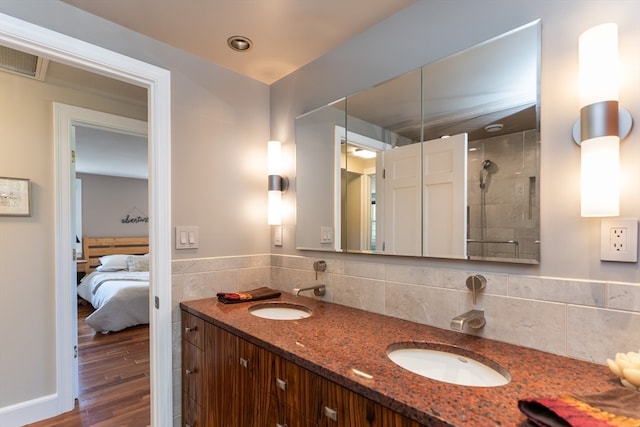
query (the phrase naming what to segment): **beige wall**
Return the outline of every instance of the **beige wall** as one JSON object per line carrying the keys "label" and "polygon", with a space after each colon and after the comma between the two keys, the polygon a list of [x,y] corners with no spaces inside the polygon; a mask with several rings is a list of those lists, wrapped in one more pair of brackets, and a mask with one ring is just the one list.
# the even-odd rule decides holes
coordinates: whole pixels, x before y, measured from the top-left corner
{"label": "beige wall", "polygon": [[0,175],[31,179],[32,193],[32,217],[0,217],[0,340],[3,344],[0,350],[0,407],[28,400],[55,392],[55,356],[54,203],[53,101],[59,102],[140,119],[146,119],[146,106],[128,104],[101,96],[40,82],[0,71]]}

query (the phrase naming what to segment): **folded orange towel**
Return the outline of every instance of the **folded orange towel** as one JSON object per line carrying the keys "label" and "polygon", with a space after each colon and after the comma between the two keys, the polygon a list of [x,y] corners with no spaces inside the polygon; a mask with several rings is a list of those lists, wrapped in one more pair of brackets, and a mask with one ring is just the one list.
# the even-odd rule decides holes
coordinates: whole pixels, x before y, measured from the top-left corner
{"label": "folded orange towel", "polygon": [[244,292],[226,293],[217,293],[218,300],[226,304],[245,302],[275,298],[280,297],[281,292],[267,287],[262,287]]}
{"label": "folded orange towel", "polygon": [[568,396],[556,398],[534,398],[522,399],[518,401],[518,406],[521,412],[534,424],[541,427],[640,427],[640,393],[622,387],[603,393],[579,397]]}

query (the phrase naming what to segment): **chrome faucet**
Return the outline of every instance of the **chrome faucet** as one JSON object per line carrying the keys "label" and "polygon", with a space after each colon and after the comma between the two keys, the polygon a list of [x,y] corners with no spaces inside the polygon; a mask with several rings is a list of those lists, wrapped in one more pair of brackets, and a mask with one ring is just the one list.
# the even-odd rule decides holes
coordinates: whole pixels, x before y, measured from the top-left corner
{"label": "chrome faucet", "polygon": [[465,324],[474,329],[479,329],[483,327],[486,323],[483,310],[471,310],[454,318],[453,318],[450,324],[451,329],[458,331],[462,331]]}
{"label": "chrome faucet", "polygon": [[324,296],[326,293],[326,288],[324,284],[303,288],[295,288],[292,293],[296,296],[298,296],[300,292],[301,292],[309,290],[314,290],[314,295],[317,296]]}

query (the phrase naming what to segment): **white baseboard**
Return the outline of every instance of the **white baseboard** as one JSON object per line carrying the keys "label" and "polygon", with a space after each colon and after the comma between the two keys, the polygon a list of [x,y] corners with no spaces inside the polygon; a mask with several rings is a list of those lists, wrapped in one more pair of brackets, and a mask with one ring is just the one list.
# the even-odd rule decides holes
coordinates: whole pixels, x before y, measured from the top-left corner
{"label": "white baseboard", "polygon": [[58,399],[56,394],[52,394],[16,404],[0,408],[0,426],[7,427],[18,427],[38,421],[59,415]]}

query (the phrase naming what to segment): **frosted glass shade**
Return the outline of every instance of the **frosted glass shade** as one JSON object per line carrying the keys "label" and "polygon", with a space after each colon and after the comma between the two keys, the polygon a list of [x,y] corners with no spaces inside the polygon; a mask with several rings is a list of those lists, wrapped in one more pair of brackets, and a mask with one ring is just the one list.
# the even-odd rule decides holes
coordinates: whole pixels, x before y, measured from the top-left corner
{"label": "frosted glass shade", "polygon": [[619,162],[619,136],[607,136],[583,141],[581,145],[581,217],[596,217],[619,216],[620,171]]}
{"label": "frosted glass shade", "polygon": [[618,53],[617,24],[608,23],[593,27],[583,33],[579,39],[579,72],[581,121],[581,217],[619,216],[620,170],[619,151],[618,108]]}
{"label": "frosted glass shade", "polygon": [[[268,141],[267,160],[267,166],[269,178],[268,199],[268,225],[282,225],[282,188],[271,188],[274,187],[281,187],[282,183],[281,174],[281,145],[280,141]],[[274,180],[271,178],[278,178]]]}
{"label": "frosted glass shade", "polygon": [[580,107],[603,101],[618,100],[618,48],[617,25],[613,23],[608,23],[593,27],[583,33],[579,39],[579,72],[580,94]]}
{"label": "frosted glass shade", "polygon": [[268,171],[268,175],[281,175],[281,141],[268,141],[267,164]]}
{"label": "frosted glass shade", "polygon": [[268,225],[282,225],[282,195],[281,191],[268,191]]}

